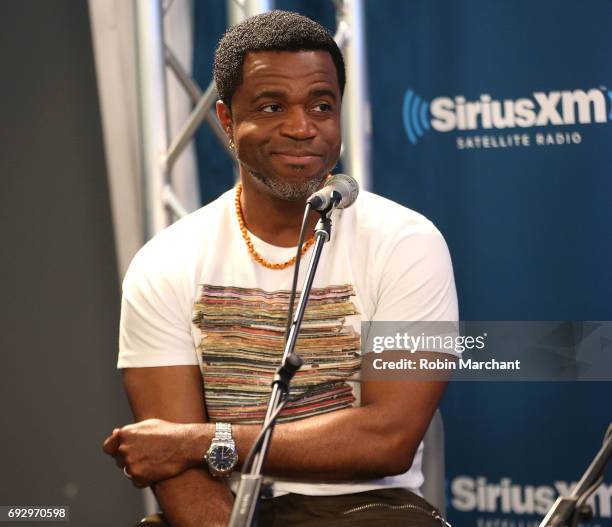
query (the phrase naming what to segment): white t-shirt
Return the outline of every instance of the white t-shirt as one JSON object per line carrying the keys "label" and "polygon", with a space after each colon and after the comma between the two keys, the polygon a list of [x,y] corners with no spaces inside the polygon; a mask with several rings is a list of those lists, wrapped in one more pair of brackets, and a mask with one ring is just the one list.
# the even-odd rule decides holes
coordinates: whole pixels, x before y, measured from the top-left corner
{"label": "white t-shirt", "polygon": [[[202,372],[207,412],[210,420],[237,423],[262,422],[267,406],[272,376],[282,357],[284,332],[294,267],[273,271],[256,262],[248,251],[240,231],[234,207],[234,190],[229,190],[212,203],[187,216],[156,235],[136,254],[124,279],[120,329],[119,368],[179,365],[199,365]],[[287,404],[279,421],[297,419],[359,405],[360,321],[457,321],[457,301],[451,261],[444,239],[432,223],[420,214],[374,194],[362,191],[353,207],[334,211],[331,239],[324,247],[296,350],[305,362],[292,381],[291,398],[303,397]],[[324,483],[275,480],[275,496],[288,492],[311,495],[342,494],[382,488],[404,487],[418,492],[423,480],[421,468],[422,443],[408,472],[371,481]],[[255,250],[269,262],[283,262],[295,255],[295,249],[272,246],[250,234]],[[302,258],[298,288],[302,286],[312,249]]]}

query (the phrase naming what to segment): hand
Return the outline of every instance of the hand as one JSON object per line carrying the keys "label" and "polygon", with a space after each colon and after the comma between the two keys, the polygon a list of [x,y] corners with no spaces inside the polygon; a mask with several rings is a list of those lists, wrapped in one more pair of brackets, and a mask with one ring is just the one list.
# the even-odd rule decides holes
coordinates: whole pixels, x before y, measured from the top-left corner
{"label": "hand", "polygon": [[104,441],[103,448],[106,453],[114,457],[118,467],[126,470],[131,477],[133,485],[140,488],[148,486],[155,482],[167,479],[180,474],[197,463],[193,456],[193,442],[195,438],[195,425],[173,423],[157,419],[149,419],[144,421],[114,429],[112,435]]}

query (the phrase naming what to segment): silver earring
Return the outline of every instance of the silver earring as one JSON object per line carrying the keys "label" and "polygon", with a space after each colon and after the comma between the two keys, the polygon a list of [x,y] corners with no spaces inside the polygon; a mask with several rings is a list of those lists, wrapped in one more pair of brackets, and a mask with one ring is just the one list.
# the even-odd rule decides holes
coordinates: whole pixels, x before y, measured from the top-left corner
{"label": "silver earring", "polygon": [[233,142],[232,132],[231,128],[227,127],[226,131],[228,135],[228,144],[229,148],[234,154],[236,153],[236,149],[234,141]]}

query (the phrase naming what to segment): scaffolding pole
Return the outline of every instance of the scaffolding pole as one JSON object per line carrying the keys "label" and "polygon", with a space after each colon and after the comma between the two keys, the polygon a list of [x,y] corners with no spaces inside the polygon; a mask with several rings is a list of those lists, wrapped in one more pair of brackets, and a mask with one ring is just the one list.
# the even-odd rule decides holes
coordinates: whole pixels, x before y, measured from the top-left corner
{"label": "scaffolding pole", "polygon": [[236,25],[237,24],[252,16],[272,10],[274,7],[272,0],[227,0],[228,26]]}
{"label": "scaffolding pole", "polygon": [[168,146],[169,124],[164,60],[163,9],[161,0],[135,0],[135,10],[138,96],[139,106],[139,129],[141,137],[141,154],[143,201],[143,219],[145,241],[149,239],[157,232],[170,224],[171,218],[163,199],[163,189],[170,184],[169,173],[167,169],[166,154]]}
{"label": "scaffolding pole", "polygon": [[363,0],[335,0],[335,4],[337,15],[337,30],[335,39],[339,47],[343,49],[346,66],[346,85],[343,103],[342,119],[343,131],[343,139],[342,159],[344,171],[356,179],[362,188],[369,189],[371,184],[370,146],[371,142],[371,115],[368,91],[364,11]]}

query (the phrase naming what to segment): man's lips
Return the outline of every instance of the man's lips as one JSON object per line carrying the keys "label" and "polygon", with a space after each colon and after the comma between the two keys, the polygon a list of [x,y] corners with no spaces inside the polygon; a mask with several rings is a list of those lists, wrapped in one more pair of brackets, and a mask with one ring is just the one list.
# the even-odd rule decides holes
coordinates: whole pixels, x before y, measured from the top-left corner
{"label": "man's lips", "polygon": [[321,156],[315,153],[311,152],[273,152],[272,155],[289,164],[300,164],[298,165],[308,164],[317,161]]}

